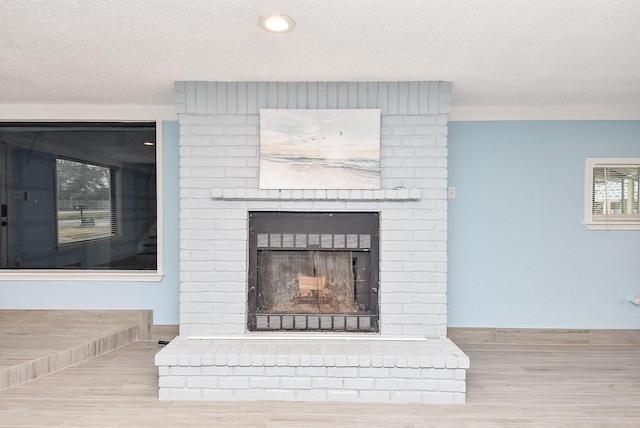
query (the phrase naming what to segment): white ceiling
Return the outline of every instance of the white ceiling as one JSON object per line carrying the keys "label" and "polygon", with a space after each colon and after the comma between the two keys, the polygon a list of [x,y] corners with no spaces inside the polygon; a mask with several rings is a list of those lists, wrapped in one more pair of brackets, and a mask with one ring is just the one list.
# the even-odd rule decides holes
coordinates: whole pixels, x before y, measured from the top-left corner
{"label": "white ceiling", "polygon": [[[0,105],[31,104],[144,105],[173,106],[175,80],[230,81],[380,81],[443,80],[453,82],[453,110],[458,112],[500,109],[505,111],[526,108],[553,109],[564,108],[606,110],[640,114],[640,0],[245,0],[0,0]],[[256,24],[262,14],[274,11],[290,15],[297,25],[294,32],[279,35],[265,33]]]}

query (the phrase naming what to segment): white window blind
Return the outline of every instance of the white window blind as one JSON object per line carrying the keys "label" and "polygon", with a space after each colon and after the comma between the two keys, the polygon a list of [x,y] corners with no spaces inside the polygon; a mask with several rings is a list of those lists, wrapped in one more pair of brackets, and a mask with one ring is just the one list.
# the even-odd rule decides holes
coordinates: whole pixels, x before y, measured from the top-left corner
{"label": "white window blind", "polygon": [[586,171],[587,177],[587,192],[586,197],[587,201],[585,221],[587,227],[598,229],[640,229],[640,214],[639,210],[640,190],[639,182],[640,172],[640,159],[632,158],[588,158]]}

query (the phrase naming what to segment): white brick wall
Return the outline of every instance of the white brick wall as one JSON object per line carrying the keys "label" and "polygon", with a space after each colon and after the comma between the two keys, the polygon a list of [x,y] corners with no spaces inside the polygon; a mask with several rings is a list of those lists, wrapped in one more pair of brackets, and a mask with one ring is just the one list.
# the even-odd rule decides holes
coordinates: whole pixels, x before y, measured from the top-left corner
{"label": "white brick wall", "polygon": [[160,399],[173,400],[261,400],[454,403],[464,403],[466,390],[466,370],[469,366],[469,359],[449,339],[439,338],[420,341],[411,341],[368,338],[345,342],[334,339],[273,339],[238,336],[237,339],[224,338],[201,340],[191,340],[184,337],[177,338],[156,355],[155,362],[160,368]]}
{"label": "white brick wall", "polygon": [[[442,338],[446,335],[447,233],[447,118],[451,94],[451,84],[441,82],[344,82],[282,83],[260,82],[177,82],[176,87],[181,139],[180,145],[181,195],[181,281],[180,312],[181,334],[206,333],[243,334],[246,330],[247,246],[247,212],[252,210],[349,211],[377,211],[381,212],[380,255],[380,317],[381,335],[422,335]],[[372,191],[259,191],[259,112],[261,108],[379,108],[381,112],[381,159],[382,191],[376,193]]]}

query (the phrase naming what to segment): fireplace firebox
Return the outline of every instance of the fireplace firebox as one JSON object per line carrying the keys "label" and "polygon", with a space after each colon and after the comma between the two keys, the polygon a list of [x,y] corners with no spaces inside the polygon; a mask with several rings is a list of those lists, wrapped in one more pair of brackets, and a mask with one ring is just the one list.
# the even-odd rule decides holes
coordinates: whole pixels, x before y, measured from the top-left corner
{"label": "fireplace firebox", "polygon": [[248,327],[248,331],[320,331],[379,332],[378,294],[379,282],[379,213],[373,212],[250,212],[249,220]]}

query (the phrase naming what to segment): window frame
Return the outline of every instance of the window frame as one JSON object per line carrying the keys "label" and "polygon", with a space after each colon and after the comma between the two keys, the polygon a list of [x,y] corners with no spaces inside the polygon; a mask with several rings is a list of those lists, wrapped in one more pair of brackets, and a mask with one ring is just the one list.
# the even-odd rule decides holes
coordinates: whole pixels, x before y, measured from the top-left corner
{"label": "window frame", "polygon": [[585,213],[584,224],[588,230],[640,230],[640,214],[631,215],[625,216],[626,215],[607,216],[603,219],[595,218],[593,214],[594,169],[600,167],[629,167],[640,168],[640,158],[629,158],[586,158],[585,167]]}
{"label": "window frame", "polygon": [[[120,119],[102,119],[84,118],[79,120],[74,118],[52,119],[10,119],[1,118],[1,122],[47,122],[58,123],[62,122],[93,123],[97,121],[118,123],[125,122],[155,123],[156,183],[157,251],[156,270],[100,270],[94,269],[72,270],[48,269],[0,269],[0,281],[36,281],[40,280],[49,281],[105,281],[160,282],[164,276],[163,256],[164,256],[163,223],[163,159],[162,152],[163,120],[156,118]],[[116,193],[119,192],[120,180],[116,178]],[[83,242],[64,244],[65,245],[83,245]],[[105,239],[118,239],[118,229],[116,235]]]}

